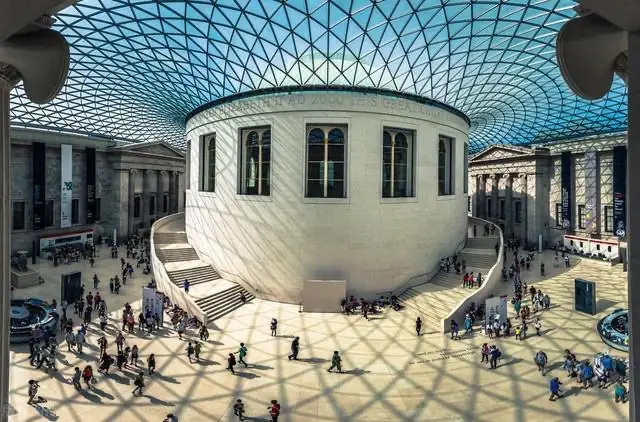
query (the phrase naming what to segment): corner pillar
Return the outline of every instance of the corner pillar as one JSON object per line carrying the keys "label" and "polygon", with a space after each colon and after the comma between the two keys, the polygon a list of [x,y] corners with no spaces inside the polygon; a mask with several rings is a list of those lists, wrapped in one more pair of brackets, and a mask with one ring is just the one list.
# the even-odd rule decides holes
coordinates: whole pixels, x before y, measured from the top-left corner
{"label": "corner pillar", "polygon": [[505,231],[504,235],[506,239],[510,239],[514,231],[514,217],[515,209],[514,211],[513,190],[513,177],[509,174],[504,174],[503,176],[506,182],[505,187],[505,214],[504,218],[505,222]]}

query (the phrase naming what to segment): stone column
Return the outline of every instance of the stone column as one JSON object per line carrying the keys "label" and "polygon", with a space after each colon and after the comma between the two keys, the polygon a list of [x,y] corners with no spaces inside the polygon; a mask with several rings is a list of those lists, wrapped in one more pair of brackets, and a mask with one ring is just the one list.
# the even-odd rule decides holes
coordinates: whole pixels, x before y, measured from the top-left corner
{"label": "stone column", "polygon": [[142,227],[147,228],[151,226],[149,224],[150,220],[150,205],[151,191],[150,186],[151,170],[146,169],[142,170],[143,180],[142,208]]}
{"label": "stone column", "polygon": [[138,172],[134,169],[129,169],[128,192],[128,210],[129,208],[128,217],[128,227],[129,229],[128,234],[132,234],[135,233],[134,224],[135,215],[134,211],[135,199],[135,179]]}
{"label": "stone column", "polygon": [[117,212],[118,218],[118,223],[116,227],[118,240],[128,235],[130,228],[130,219],[131,211],[129,199],[129,192],[130,174],[129,170],[121,170],[117,172],[118,179],[117,183],[118,189],[118,195],[117,202],[113,207],[114,212]]}
{"label": "stone column", "polygon": [[484,180],[484,175],[476,175],[476,188],[474,202],[474,211],[475,211],[473,215],[480,218],[483,218],[484,213],[483,211],[484,201],[483,201],[485,193]]}
{"label": "stone column", "polygon": [[164,215],[164,208],[163,210],[164,202],[164,194],[163,179],[163,175],[166,174],[166,171],[162,170],[157,172],[157,187],[156,192],[157,190],[156,197],[156,215],[161,216],[159,215]]}
{"label": "stone column", "polygon": [[492,185],[492,189],[491,198],[492,198],[491,209],[492,221],[496,221],[498,218],[498,211],[499,191],[498,182],[499,176],[496,174],[492,174],[488,177],[490,177]]}
{"label": "stone column", "polygon": [[523,173],[519,173],[518,177],[521,181],[521,188],[520,192],[521,196],[521,207],[523,215],[522,222],[520,226],[520,232],[515,234],[520,238],[521,242],[527,242],[527,219],[524,214],[527,207],[528,198],[527,191],[527,175]]}
{"label": "stone column", "polygon": [[168,197],[169,201],[168,208],[168,214],[172,214],[174,213],[173,208],[174,210],[174,195],[175,181],[174,183],[175,177],[175,172],[173,171],[169,171],[169,178]]}
{"label": "stone column", "polygon": [[506,179],[505,190],[505,226],[504,235],[506,239],[510,239],[512,234],[514,230],[514,213],[515,213],[513,197],[513,179],[511,175],[506,173],[502,176]]}
{"label": "stone column", "polygon": [[640,168],[638,164],[640,157],[640,31],[628,33],[628,61],[627,65],[628,101],[627,186],[627,230],[628,288],[630,369],[629,374],[630,384],[630,421],[636,421],[640,416],[640,365],[640,323],[636,323],[640,312],[640,220],[634,222],[632,215],[640,215],[640,184],[636,182],[632,184],[631,180],[637,180],[640,175]]}
{"label": "stone column", "polygon": [[[0,341],[0,408],[2,421],[7,420],[7,414],[9,407],[9,362],[10,358],[9,341],[10,321],[9,317],[10,307],[10,282],[11,278],[10,271],[11,235],[10,231],[12,210],[11,203],[11,160],[10,123],[10,92],[14,84],[12,80],[4,73],[0,71],[0,162],[2,166],[2,171],[0,179],[0,189],[2,197],[2,206],[0,206],[0,269],[2,276],[2,293],[0,297],[2,317],[0,319],[1,336]],[[20,406],[24,403],[13,403]]]}

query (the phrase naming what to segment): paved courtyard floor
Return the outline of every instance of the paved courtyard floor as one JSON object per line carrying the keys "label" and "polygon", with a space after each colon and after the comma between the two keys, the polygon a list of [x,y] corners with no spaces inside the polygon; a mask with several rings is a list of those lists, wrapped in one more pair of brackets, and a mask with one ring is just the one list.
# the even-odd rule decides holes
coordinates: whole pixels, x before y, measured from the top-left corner
{"label": "paved courtyard floor", "polygon": [[[409,311],[388,311],[367,321],[360,316],[298,313],[298,306],[255,300],[216,322],[204,347],[200,363],[189,364],[185,352],[187,340],[181,341],[168,323],[158,336],[127,335],[127,344],[140,346],[141,366],[151,352],[156,354],[157,374],[147,378],[144,396],[132,396],[134,371],[112,369],[112,375],[97,374],[97,382],[91,391],[75,391],[69,380],[75,366],[96,365],[98,329],[94,326],[88,338],[91,345],[83,356],[78,356],[61,345],[57,373],[46,374],[29,366],[27,346],[13,346],[11,361],[11,421],[59,420],[64,422],[113,421],[160,422],[169,413],[175,413],[180,422],[233,421],[232,405],[238,397],[246,403],[247,421],[268,421],[267,405],[272,398],[282,403],[281,421],[293,422],[322,421],[544,421],[628,421],[628,406],[613,403],[613,390],[579,390],[559,366],[564,349],[569,348],[581,358],[589,358],[606,348],[594,329],[600,317],[627,303],[626,276],[619,267],[612,268],[602,263],[584,260],[567,269],[553,267],[551,253],[545,253],[548,279],[539,280],[539,256],[534,264],[535,270],[524,274],[524,280],[548,293],[552,301],[552,308],[540,314],[544,335],[519,342],[512,338],[491,340],[479,334],[456,342],[441,334],[415,336],[414,323],[416,316]],[[598,282],[598,315],[591,316],[573,312],[573,281],[576,276]],[[136,273],[132,283],[124,287],[120,297],[105,294],[115,325],[125,302],[141,299],[141,287],[149,278]],[[42,296],[46,299],[59,295],[59,275],[70,267],[55,269],[45,262],[43,276],[48,283],[33,288],[16,291],[16,297]],[[479,346],[486,341],[499,346],[505,356],[493,372],[480,362]],[[238,367],[235,376],[225,370],[227,353],[237,351],[240,341],[248,345],[248,369]],[[103,281],[102,292],[108,291],[108,278],[118,270],[119,263],[109,258],[105,248],[94,270]],[[27,406],[26,382],[30,379],[40,380],[40,395],[49,401],[41,406]],[[557,375],[563,383],[566,398],[548,402],[548,380]],[[532,356],[540,349],[546,350],[552,370],[544,377],[537,372]],[[334,349],[342,353],[344,374],[328,373],[329,360]],[[300,335],[300,361],[288,361],[287,356],[292,338]],[[279,337],[270,337],[269,322],[274,316],[279,322]],[[87,275],[85,284],[90,291],[90,272],[88,263],[75,264]],[[115,328],[109,327],[110,351],[115,351],[113,340]],[[504,293],[511,293],[510,284],[504,283]],[[196,333],[190,333],[188,339],[196,339]]]}

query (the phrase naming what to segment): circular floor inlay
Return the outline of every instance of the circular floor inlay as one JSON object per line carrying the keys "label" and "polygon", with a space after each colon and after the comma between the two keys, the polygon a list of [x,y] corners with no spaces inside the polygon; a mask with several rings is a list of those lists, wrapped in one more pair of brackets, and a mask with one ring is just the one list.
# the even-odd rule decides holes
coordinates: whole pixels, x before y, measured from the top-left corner
{"label": "circular floor inlay", "polygon": [[16,319],[23,319],[28,317],[29,316],[29,312],[25,307],[19,306],[12,306],[10,309],[10,317]]}

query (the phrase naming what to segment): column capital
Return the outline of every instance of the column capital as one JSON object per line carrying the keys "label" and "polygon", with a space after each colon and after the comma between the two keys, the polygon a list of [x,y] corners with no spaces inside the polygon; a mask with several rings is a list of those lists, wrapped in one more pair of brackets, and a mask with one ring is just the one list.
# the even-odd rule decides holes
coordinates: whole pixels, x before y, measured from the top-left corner
{"label": "column capital", "polygon": [[135,169],[129,169],[129,173],[132,175],[137,174],[137,171],[139,170]]}
{"label": "column capital", "polygon": [[518,178],[523,179],[526,181],[527,177],[527,174],[525,173],[518,173]]}
{"label": "column capital", "polygon": [[487,173],[487,178],[493,180],[498,178],[498,174],[494,173],[489,173],[488,175]]}
{"label": "column capital", "polygon": [[167,171],[165,170],[159,170],[159,174],[162,176],[166,175],[167,173]]}

